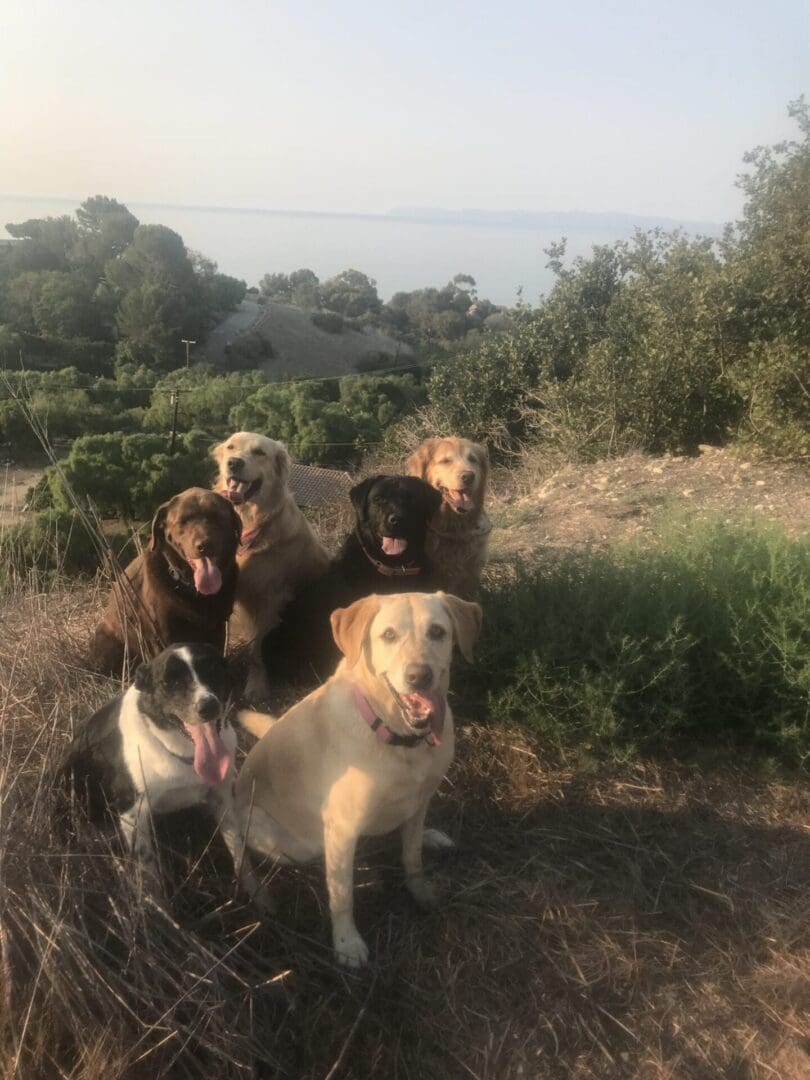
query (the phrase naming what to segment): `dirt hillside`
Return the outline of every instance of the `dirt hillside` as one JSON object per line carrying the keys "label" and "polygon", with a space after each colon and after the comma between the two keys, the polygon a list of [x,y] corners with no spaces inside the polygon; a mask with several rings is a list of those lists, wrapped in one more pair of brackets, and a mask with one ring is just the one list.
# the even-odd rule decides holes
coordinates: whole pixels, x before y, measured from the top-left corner
{"label": "dirt hillside", "polygon": [[663,511],[687,510],[691,522],[720,513],[735,521],[752,520],[777,524],[795,537],[810,529],[810,471],[806,466],[767,461],[747,461],[726,450],[707,447],[696,457],[652,457],[640,454],[584,466],[567,466],[544,477],[542,465],[527,465],[521,472],[498,478],[492,514],[493,532],[490,555],[498,561],[539,551],[605,546],[613,541],[651,534],[653,519]]}

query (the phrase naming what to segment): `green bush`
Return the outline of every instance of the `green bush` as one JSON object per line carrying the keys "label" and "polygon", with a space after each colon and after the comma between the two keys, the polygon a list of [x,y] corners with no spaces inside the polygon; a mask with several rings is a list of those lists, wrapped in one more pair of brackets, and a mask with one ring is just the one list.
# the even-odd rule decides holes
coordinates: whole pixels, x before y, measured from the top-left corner
{"label": "green bush", "polygon": [[[75,440],[67,457],[57,469],[52,467],[45,471],[50,505],[58,511],[68,512],[74,507],[65,482],[80,500],[90,499],[99,514],[135,520],[150,520],[158,505],[189,486],[207,486],[211,470],[208,454],[210,442],[203,432],[193,431],[178,437],[174,454],[169,455],[167,439],[163,436],[110,434],[84,437]],[[37,491],[37,500],[42,499],[42,491]]]}
{"label": "green bush", "polygon": [[630,756],[640,749],[659,749],[680,741],[759,747],[794,765],[810,760],[810,540],[792,541],[779,532],[714,523],[695,528],[673,522],[661,532],[656,548],[621,546],[607,554],[571,554],[546,564],[523,567],[514,579],[489,586],[483,599],[486,631],[465,692],[471,708],[483,700],[493,720],[527,725],[559,750],[603,756]]}
{"label": "green bush", "polygon": [[335,334],[343,332],[345,324],[343,316],[335,312],[327,311],[325,312],[316,312],[311,315],[311,321],[313,325],[325,332]]}
{"label": "green bush", "polygon": [[717,241],[654,230],[608,246],[595,247],[591,255],[564,266],[565,244],[553,245],[547,252],[557,283],[517,334],[477,347],[436,368],[429,387],[430,411],[438,429],[497,440],[535,438],[571,456],[593,459],[638,448],[654,453],[690,451],[703,442],[725,441],[736,436],[770,451],[803,458],[810,453],[810,388],[808,352],[810,317],[810,109],[800,100],[789,109],[801,129],[801,140],[758,149],[744,159],[751,169],[739,182],[747,197],[742,220]]}
{"label": "green bush", "polygon": [[[48,579],[94,574],[100,565],[97,550],[76,511],[48,510],[35,514],[31,521],[0,529],[0,591],[17,581],[29,579],[31,574]],[[121,565],[125,565],[137,554],[134,541],[128,532],[117,531],[107,535],[107,540]]]}
{"label": "green bush", "polygon": [[251,430],[267,434],[286,443],[295,461],[347,467],[355,467],[367,449],[380,443],[387,429],[405,416],[411,415],[425,400],[425,390],[412,376],[392,375],[388,376],[365,376],[336,380],[265,384],[230,412],[230,427],[234,430]]}
{"label": "green bush", "polygon": [[377,372],[389,368],[398,366],[400,362],[399,357],[391,353],[378,350],[373,350],[362,354],[353,363],[354,370],[360,373]]}

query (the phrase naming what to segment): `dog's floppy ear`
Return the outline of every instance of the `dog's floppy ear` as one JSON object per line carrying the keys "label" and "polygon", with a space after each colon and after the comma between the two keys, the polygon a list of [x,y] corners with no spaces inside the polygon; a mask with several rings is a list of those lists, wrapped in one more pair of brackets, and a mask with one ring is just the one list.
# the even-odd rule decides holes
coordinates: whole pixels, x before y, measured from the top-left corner
{"label": "dog's floppy ear", "polygon": [[484,446],[480,444],[474,444],[476,453],[480,456],[481,460],[482,469],[480,489],[480,494],[482,498],[488,483],[490,468],[490,462],[488,449]]}
{"label": "dog's floppy ear", "polygon": [[406,465],[407,465],[408,475],[415,476],[427,480],[427,476],[428,468],[434,452],[439,443],[443,441],[439,438],[429,438],[424,441],[408,459]]}
{"label": "dog's floppy ear", "polygon": [[331,617],[332,634],[337,645],[346,658],[350,667],[354,667],[361,656],[368,626],[378,612],[380,604],[379,597],[373,594],[359,600],[345,608],[339,608],[332,612]]}
{"label": "dog's floppy ear", "polygon": [[148,662],[143,662],[138,667],[135,673],[134,680],[134,685],[137,690],[143,692],[148,692],[152,690],[153,686],[152,673]]}
{"label": "dog's floppy ear", "polygon": [[352,504],[357,511],[361,510],[364,505],[369,492],[372,486],[378,481],[383,478],[383,474],[377,474],[367,478],[351,488],[349,493]]}
{"label": "dog's floppy ear", "polygon": [[482,610],[479,604],[465,601],[451,594],[439,593],[452,622],[456,642],[464,658],[471,663],[473,659],[473,648],[479,636],[482,622]]}
{"label": "dog's floppy ear", "polygon": [[291,459],[286,447],[282,442],[276,442],[275,465],[276,471],[280,481],[286,488],[289,479],[291,467]]}
{"label": "dog's floppy ear", "polygon": [[243,525],[242,521],[233,504],[227,499],[223,500],[227,503],[231,517],[231,521],[234,532],[236,544],[240,545]]}
{"label": "dog's floppy ear", "polygon": [[159,506],[152,520],[150,549],[155,551],[159,544],[165,537],[165,525],[169,509],[178,496],[176,496]]}
{"label": "dog's floppy ear", "polygon": [[424,490],[423,492],[427,508],[429,518],[431,518],[438,512],[443,500],[442,493],[424,480]]}

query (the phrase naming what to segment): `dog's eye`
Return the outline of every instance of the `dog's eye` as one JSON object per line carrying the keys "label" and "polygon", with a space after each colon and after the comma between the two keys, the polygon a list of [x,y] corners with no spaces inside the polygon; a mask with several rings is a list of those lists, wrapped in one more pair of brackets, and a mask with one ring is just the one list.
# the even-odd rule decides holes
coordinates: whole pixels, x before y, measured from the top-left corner
{"label": "dog's eye", "polygon": [[252,454],[258,456],[266,456],[265,451],[259,448],[253,448],[251,451]]}
{"label": "dog's eye", "polygon": [[468,461],[469,463],[474,465],[478,464],[478,459],[473,455],[469,455],[468,457]]}
{"label": "dog's eye", "polygon": [[435,623],[430,625],[427,632],[427,636],[432,640],[441,640],[445,638],[447,633],[444,627]]}
{"label": "dog's eye", "polygon": [[389,643],[394,642],[397,638],[397,633],[391,626],[384,631],[381,636],[383,640]]}
{"label": "dog's eye", "polygon": [[438,463],[443,465],[452,463],[452,459],[449,457],[444,457],[439,459]]}

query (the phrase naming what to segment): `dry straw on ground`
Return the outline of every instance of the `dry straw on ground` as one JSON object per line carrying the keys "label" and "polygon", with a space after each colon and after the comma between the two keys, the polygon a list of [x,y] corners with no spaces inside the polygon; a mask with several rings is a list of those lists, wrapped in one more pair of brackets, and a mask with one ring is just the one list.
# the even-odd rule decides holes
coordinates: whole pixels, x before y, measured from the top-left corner
{"label": "dry straw on ground", "polygon": [[2,802],[0,806],[0,920],[5,968],[0,1075],[5,1078],[290,1077],[493,1078],[804,1078],[810,1073],[810,797],[802,784],[758,777],[741,766],[640,764],[589,778],[543,763],[539,749],[518,732],[462,725],[456,764],[430,816],[460,841],[458,854],[431,862],[446,902],[427,917],[411,906],[401,885],[395,849],[386,843],[362,853],[357,878],[357,918],[372,947],[372,966],[360,975],[343,974],[331,962],[322,874],[319,868],[279,871],[272,884],[281,905],[277,921],[261,924],[232,889],[230,867],[209,827],[186,814],[161,827],[166,872],[175,885],[171,916],[142,899],[134,870],[113,841],[82,828],[68,845],[61,817],[55,821],[51,771],[77,720],[110,696],[116,686],[82,671],[80,654],[99,601],[90,586],[40,593],[29,587],[3,600],[0,669]]}

